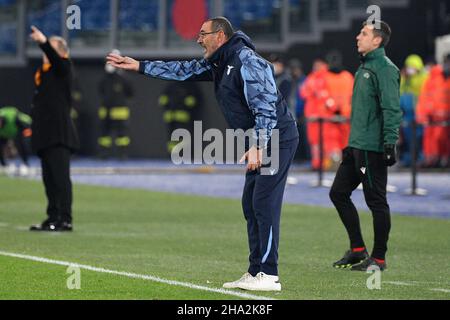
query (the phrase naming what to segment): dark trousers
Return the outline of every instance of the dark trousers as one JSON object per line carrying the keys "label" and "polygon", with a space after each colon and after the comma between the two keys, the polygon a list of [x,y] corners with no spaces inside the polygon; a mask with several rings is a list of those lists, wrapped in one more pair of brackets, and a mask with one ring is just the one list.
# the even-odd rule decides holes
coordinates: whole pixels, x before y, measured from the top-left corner
{"label": "dark trousers", "polygon": [[247,222],[247,227],[249,247],[250,252],[249,259],[250,264],[248,272],[254,276],[259,272],[263,272],[269,275],[278,275],[278,256],[279,234],[280,220],[282,203],[286,181],[289,169],[298,145],[298,139],[284,143],[280,143],[279,156],[279,169],[277,173],[273,175],[263,175],[258,171],[247,171],[242,200],[242,205],[245,218]]}
{"label": "dark trousers", "polygon": [[365,200],[372,213],[373,218],[374,236],[374,245],[372,253],[372,257],[384,260],[387,249],[387,243],[391,226],[390,215],[390,211],[386,196],[387,176],[387,167],[384,163],[382,153],[373,152],[360,150],[352,148],[346,148],[343,152],[343,160],[338,170],[330,192],[330,198],[336,208],[349,236],[351,248],[365,247],[361,231],[358,213],[350,197],[353,192],[362,181]]}
{"label": "dark trousers", "polygon": [[57,221],[72,222],[72,216],[71,212],[72,202],[72,185],[70,177],[70,161],[71,153],[68,148],[61,146],[54,146],[46,149],[40,152],[39,155],[41,159],[42,175],[48,202],[47,213],[49,221]]}
{"label": "dark trousers", "polygon": [[[17,149],[18,153],[24,164],[28,166],[28,151],[25,142],[25,140],[21,133],[18,133],[14,140],[15,145]],[[6,166],[6,162],[3,153],[4,153],[4,149],[7,144],[8,140],[6,139],[0,138],[0,163],[2,166]]]}
{"label": "dark trousers", "polygon": [[118,140],[123,139],[129,139],[129,135],[128,120],[113,120],[108,117],[101,120],[101,135],[99,141],[99,148],[100,156],[103,157],[115,156],[116,155],[120,157],[126,157],[128,150],[128,144],[124,144],[119,142]]}

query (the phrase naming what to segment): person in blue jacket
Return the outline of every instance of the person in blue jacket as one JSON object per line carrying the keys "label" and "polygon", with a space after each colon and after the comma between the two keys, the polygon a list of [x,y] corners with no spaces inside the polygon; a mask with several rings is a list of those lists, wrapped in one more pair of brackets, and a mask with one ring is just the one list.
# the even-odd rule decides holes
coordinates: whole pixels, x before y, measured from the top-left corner
{"label": "person in blue jacket", "polygon": [[[224,288],[240,288],[245,290],[280,291],[281,287],[278,276],[278,251],[281,208],[288,170],[293,159],[299,140],[295,121],[288,109],[286,102],[278,90],[274,78],[273,66],[255,52],[255,48],[250,38],[241,31],[234,32],[233,27],[225,17],[215,17],[204,22],[198,35],[197,43],[203,48],[203,59],[187,61],[138,61],[129,57],[112,54],[107,55],[107,62],[118,68],[139,72],[150,77],[167,80],[186,81],[214,81],[216,99],[231,129],[253,130],[254,144],[248,145],[241,161],[247,160],[247,170],[242,199],[242,205],[247,225],[250,255],[248,271],[237,281],[224,283]],[[278,149],[279,159],[278,170],[269,174],[262,174],[263,152],[273,153],[271,140],[274,130],[278,130]]]}

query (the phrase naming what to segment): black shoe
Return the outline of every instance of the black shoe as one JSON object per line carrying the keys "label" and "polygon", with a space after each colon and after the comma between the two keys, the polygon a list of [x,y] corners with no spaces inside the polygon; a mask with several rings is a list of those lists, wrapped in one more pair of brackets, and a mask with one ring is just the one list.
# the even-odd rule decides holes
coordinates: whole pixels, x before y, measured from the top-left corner
{"label": "black shoe", "polygon": [[366,271],[369,269],[375,270],[379,269],[380,271],[384,271],[387,267],[387,266],[385,262],[381,263],[377,262],[374,258],[370,257],[360,263],[356,265],[352,266],[351,270],[354,271]]}
{"label": "black shoe", "polygon": [[50,232],[59,231],[58,229],[59,227],[57,222],[56,221],[52,221],[48,219],[43,222],[43,223],[36,225],[32,225],[29,230],[32,231],[48,231]]}
{"label": "black shoe", "polygon": [[71,223],[70,222],[66,222],[64,221],[60,223],[59,223],[57,227],[58,227],[58,231],[73,231],[73,227]]}
{"label": "black shoe", "polygon": [[369,256],[366,250],[358,252],[353,252],[352,250],[348,250],[340,260],[333,263],[333,267],[339,269],[343,269],[350,268],[354,265],[360,263],[369,257]]}

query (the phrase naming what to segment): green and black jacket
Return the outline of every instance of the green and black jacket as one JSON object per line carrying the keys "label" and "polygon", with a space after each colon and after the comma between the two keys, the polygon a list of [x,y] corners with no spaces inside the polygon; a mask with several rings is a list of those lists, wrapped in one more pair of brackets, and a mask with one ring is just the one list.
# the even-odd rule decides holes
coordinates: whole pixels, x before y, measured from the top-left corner
{"label": "green and black jacket", "polygon": [[402,113],[400,107],[400,95],[399,91],[400,81],[400,74],[399,70],[385,54],[384,48],[379,48],[362,57],[362,63],[356,73],[352,99],[351,132],[348,146],[362,150],[378,152],[383,152],[385,144],[396,144],[399,136],[399,130],[402,117]]}

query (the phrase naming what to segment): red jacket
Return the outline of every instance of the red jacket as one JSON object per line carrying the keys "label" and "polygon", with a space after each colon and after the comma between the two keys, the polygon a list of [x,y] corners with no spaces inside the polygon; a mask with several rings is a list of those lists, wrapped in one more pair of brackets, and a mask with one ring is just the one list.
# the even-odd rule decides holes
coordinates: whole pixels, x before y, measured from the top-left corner
{"label": "red jacket", "polygon": [[326,80],[328,72],[328,67],[323,67],[318,70],[313,72],[306,78],[305,82],[302,87],[300,93],[302,98],[305,99],[305,117],[326,117],[326,109],[325,104],[329,96],[328,88]]}
{"label": "red jacket", "polygon": [[447,88],[448,84],[445,78],[442,66],[438,65],[432,68],[428,78],[425,82],[420,95],[416,110],[416,117],[418,122],[424,124],[428,123],[431,121],[445,121],[449,120],[449,100],[447,92]]}

